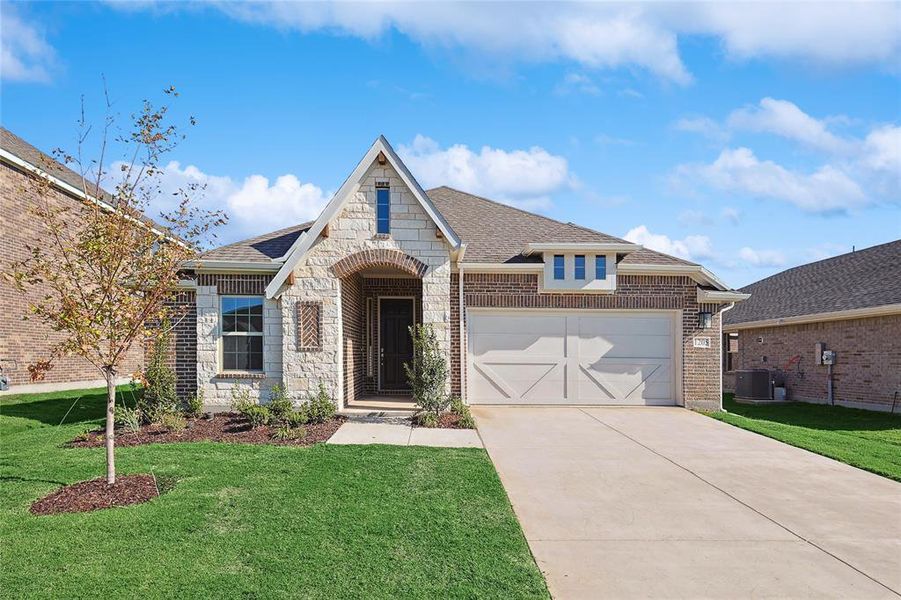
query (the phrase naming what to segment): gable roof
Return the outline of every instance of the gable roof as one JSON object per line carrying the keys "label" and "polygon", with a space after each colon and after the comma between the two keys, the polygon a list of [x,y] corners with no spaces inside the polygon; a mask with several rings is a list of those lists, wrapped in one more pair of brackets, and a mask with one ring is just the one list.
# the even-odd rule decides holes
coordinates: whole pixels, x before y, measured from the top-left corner
{"label": "gable roof", "polygon": [[730,325],[795,317],[867,309],[901,303],[901,240],[895,241],[789,269],[744,287],[740,291],[750,293],[751,297],[725,314],[724,325]]}
{"label": "gable roof", "polygon": [[304,223],[236,242],[205,252],[199,256],[199,261],[227,261],[257,263],[269,263],[281,259],[295,243],[302,233],[310,229],[314,221]]}
{"label": "gable roof", "polygon": [[[0,158],[21,170],[46,176],[53,185],[67,194],[91,202],[95,202],[111,211],[115,210],[116,200],[110,193],[100,187],[97,197],[85,193],[85,187],[90,192],[96,182],[84,181],[81,175],[29,143],[4,127],[0,127]],[[139,221],[157,233],[178,239],[164,227],[137,210],[131,210],[128,218]]]}
{"label": "gable roof", "polygon": [[[463,263],[540,263],[543,259],[540,255],[523,256],[522,251],[528,243],[576,243],[629,244],[625,240],[571,223],[565,223],[445,186],[428,190],[429,196],[466,245]],[[647,249],[643,248],[626,255],[620,264],[687,265],[694,263]]]}

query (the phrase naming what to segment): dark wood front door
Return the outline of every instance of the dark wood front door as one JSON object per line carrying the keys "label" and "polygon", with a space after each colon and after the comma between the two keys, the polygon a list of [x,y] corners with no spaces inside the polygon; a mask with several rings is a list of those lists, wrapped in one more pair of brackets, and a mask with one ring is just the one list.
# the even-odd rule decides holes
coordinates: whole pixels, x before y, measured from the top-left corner
{"label": "dark wood front door", "polygon": [[382,298],[380,302],[380,350],[381,390],[402,390],[406,391],[410,389],[403,365],[412,360],[413,350],[409,328],[414,322],[414,303],[412,299],[396,299]]}

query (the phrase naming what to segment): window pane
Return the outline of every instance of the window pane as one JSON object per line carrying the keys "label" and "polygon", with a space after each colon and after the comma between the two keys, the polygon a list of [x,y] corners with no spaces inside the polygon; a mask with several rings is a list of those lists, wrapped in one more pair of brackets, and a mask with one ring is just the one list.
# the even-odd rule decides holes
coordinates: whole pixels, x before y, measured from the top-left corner
{"label": "window pane", "polygon": [[389,233],[390,227],[390,190],[387,188],[379,188],[376,190],[377,196],[376,216],[377,218],[377,233]]}
{"label": "window pane", "polygon": [[260,333],[264,332],[263,331],[263,319],[262,315],[251,315],[249,318],[249,327],[248,331]]}
{"label": "window pane", "polygon": [[235,316],[231,315],[223,315],[223,332],[232,332],[236,331],[235,326]]}
{"label": "window pane", "polygon": [[585,255],[576,255],[574,262],[574,271],[575,279],[580,280],[585,280]]}
{"label": "window pane", "polygon": [[222,310],[223,314],[233,314],[235,310],[235,298],[222,298]]}
{"label": "window pane", "polygon": [[606,279],[606,256],[596,256],[596,276],[595,274],[596,279]]}
{"label": "window pane", "polygon": [[563,280],[565,277],[564,255],[554,255],[554,280]]}
{"label": "window pane", "polygon": [[250,316],[242,314],[235,317],[235,331],[240,332],[245,332],[249,331],[249,322]]}
{"label": "window pane", "polygon": [[254,315],[263,315],[263,300],[260,298],[251,298],[252,302],[249,307],[249,314]]}

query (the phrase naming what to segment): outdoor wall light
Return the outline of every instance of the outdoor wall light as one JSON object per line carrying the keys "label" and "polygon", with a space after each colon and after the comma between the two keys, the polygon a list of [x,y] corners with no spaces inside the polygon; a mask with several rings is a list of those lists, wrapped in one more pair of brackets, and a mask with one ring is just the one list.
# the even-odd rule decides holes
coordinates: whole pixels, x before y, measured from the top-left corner
{"label": "outdoor wall light", "polygon": [[711,312],[699,312],[698,317],[698,322],[699,328],[704,329],[711,329],[713,326],[713,316]]}

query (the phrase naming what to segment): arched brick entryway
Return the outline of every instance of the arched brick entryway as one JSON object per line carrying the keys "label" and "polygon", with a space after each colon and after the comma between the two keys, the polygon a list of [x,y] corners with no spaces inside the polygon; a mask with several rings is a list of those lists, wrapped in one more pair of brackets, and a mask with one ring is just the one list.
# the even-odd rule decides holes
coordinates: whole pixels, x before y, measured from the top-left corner
{"label": "arched brick entryway", "polygon": [[335,277],[344,278],[365,269],[372,268],[381,268],[388,267],[397,269],[409,275],[422,278],[429,267],[419,260],[398,250],[390,249],[369,249],[352,254],[338,261],[331,269]]}

